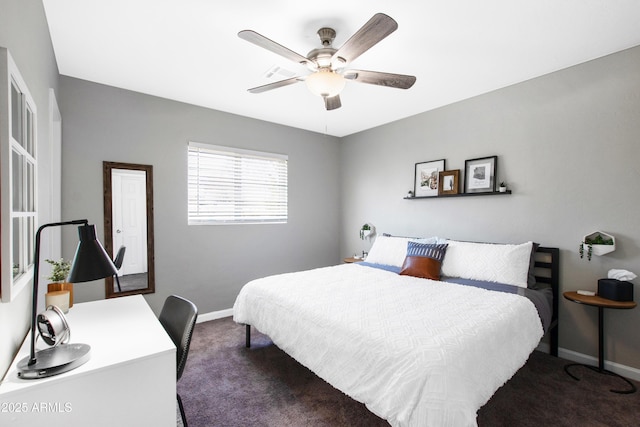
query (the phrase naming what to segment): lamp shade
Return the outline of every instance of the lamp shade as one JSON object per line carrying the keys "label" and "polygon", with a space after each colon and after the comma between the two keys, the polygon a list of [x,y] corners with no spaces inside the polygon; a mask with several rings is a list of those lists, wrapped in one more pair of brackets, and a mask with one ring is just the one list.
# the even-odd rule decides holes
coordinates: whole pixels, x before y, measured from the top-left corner
{"label": "lamp shade", "polygon": [[325,97],[332,97],[339,94],[345,86],[346,82],[343,76],[332,71],[320,69],[319,71],[308,76],[305,81],[308,88],[314,95]]}
{"label": "lamp shade", "polygon": [[84,282],[101,279],[107,277],[117,274],[117,269],[100,242],[97,239],[96,234],[95,225],[91,224],[86,224],[78,227],[79,238],[79,242],[71,269],[67,280],[72,283]]}

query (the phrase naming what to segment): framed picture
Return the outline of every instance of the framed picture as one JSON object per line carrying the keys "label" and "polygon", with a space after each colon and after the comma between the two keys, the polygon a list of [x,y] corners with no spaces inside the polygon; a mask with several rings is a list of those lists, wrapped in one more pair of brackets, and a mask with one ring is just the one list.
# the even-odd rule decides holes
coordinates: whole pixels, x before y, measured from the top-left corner
{"label": "framed picture", "polygon": [[497,155],[488,157],[466,160],[465,163],[465,193],[495,192],[496,186],[497,162]]}
{"label": "framed picture", "polygon": [[445,159],[430,161],[418,163],[415,164],[415,169],[414,192],[415,197],[423,197],[438,196],[438,191],[439,173],[445,170]]}
{"label": "framed picture", "polygon": [[445,171],[439,172],[439,176],[438,195],[447,195],[458,194],[459,184],[459,176],[460,170],[451,170],[449,171]]}

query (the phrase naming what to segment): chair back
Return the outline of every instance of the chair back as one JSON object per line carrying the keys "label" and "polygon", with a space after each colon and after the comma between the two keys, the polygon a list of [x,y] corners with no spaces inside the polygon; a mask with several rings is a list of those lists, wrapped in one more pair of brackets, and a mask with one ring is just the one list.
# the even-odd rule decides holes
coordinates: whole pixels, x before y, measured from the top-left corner
{"label": "chair back", "polygon": [[120,269],[122,265],[126,249],[126,247],[122,245],[119,249],[113,262],[117,269],[120,270]]}
{"label": "chair back", "polygon": [[180,379],[186,363],[193,331],[197,319],[198,311],[196,305],[186,299],[176,295],[171,295],[166,299],[159,317],[159,320],[176,346],[177,350],[176,358],[177,362],[177,379]]}

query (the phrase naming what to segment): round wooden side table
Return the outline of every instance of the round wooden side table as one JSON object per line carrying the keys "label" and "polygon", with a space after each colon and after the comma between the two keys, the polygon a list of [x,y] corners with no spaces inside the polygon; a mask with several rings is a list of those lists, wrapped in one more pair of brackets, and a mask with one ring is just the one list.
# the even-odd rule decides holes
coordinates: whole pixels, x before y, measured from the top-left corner
{"label": "round wooden side table", "polygon": [[564,369],[566,373],[576,380],[580,380],[568,370],[574,366],[582,366],[590,369],[596,372],[613,376],[618,377],[625,381],[631,388],[624,390],[610,390],[611,392],[623,394],[630,394],[636,392],[636,386],[626,378],[618,374],[605,369],[604,366],[604,309],[633,309],[637,304],[633,301],[616,301],[596,296],[581,295],[575,292],[564,292],[563,295],[566,299],[575,303],[598,307],[598,367],[579,363],[573,363],[565,365]]}

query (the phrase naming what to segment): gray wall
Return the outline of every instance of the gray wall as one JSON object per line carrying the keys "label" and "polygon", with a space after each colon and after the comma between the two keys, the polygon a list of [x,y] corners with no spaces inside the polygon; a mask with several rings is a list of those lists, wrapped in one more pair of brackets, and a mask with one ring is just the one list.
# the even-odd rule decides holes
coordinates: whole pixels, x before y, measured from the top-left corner
{"label": "gray wall", "polygon": [[[342,186],[342,256],[370,247],[358,239],[358,230],[365,221],[373,223],[378,231],[402,235],[437,236],[467,240],[516,243],[531,240],[561,249],[561,291],[582,289],[595,290],[598,278],[606,277],[609,268],[624,268],[640,275],[640,108],[640,47],[632,49],[374,129],[343,138],[341,154]],[[413,189],[414,163],[445,158],[447,169],[464,169],[464,160],[498,154],[498,178],[508,182],[514,195],[403,201],[408,190]],[[640,309],[630,310],[607,310],[605,314],[606,359],[640,369],[640,336],[635,325],[640,324]],[[560,347],[597,357],[597,310],[561,299],[560,304]],[[589,261],[579,258],[577,248],[583,236],[597,230],[608,232],[616,237],[617,251]],[[634,294],[640,294],[637,278]]]}
{"label": "gray wall", "polygon": [[[63,123],[63,218],[87,218],[96,224],[99,236],[103,236],[102,161],[150,164],[154,169],[156,293],[145,297],[157,313],[167,295],[175,293],[197,301],[201,314],[231,308],[241,286],[249,280],[265,275],[334,264],[339,261],[339,143],[335,138],[92,83],[68,77],[60,77]],[[187,142],[191,141],[287,154],[289,158],[289,222],[281,225],[261,225],[187,226]],[[78,302],[105,298],[103,280],[84,285],[74,287]],[[63,253],[72,255],[77,241],[73,230],[63,235]]]}
{"label": "gray wall", "polygon": [[[49,136],[49,89],[53,88],[57,95],[58,83],[58,71],[52,47],[43,7],[41,0],[0,0],[0,46],[7,48],[12,56],[34,99],[37,111],[37,133],[38,149],[37,153],[39,190],[38,197],[39,223],[51,222],[52,216],[50,199],[49,182],[52,171],[52,153]],[[4,375],[23,340],[30,324],[30,313],[31,291],[27,289],[19,294],[15,300],[10,303],[0,303],[0,378]],[[51,234],[43,235],[42,248],[52,247]],[[59,239],[57,243],[59,254]]]}

